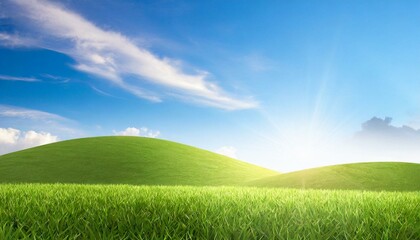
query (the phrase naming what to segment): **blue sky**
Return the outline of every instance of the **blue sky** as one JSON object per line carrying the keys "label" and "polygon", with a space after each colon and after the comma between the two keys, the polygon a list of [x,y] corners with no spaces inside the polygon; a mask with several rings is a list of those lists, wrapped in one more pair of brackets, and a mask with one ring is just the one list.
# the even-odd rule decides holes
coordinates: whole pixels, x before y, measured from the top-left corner
{"label": "blue sky", "polygon": [[[416,1],[393,2],[389,1],[252,1],[160,1],[74,1],[0,0],[0,130],[0,154],[44,143],[80,137],[122,134],[140,135],[171,140],[227,154],[249,162],[283,171],[344,162],[397,160],[408,161],[420,161],[412,156],[378,155],[375,147],[361,148],[358,132],[376,128],[362,128],[362,124],[376,116],[392,131],[406,131],[401,126],[409,126],[410,141],[416,141],[420,126],[420,33],[418,29],[420,3]],[[384,139],[375,132],[374,142]],[[393,122],[385,122],[385,117],[393,117]],[[409,151],[395,148],[394,152]]]}

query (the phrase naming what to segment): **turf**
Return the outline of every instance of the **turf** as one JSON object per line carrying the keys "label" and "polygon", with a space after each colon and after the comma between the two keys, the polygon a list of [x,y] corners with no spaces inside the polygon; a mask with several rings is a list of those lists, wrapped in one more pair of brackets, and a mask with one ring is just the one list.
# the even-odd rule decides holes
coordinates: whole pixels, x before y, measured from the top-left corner
{"label": "turf", "polygon": [[276,172],[207,151],[189,146],[164,140],[136,137],[96,137],[64,141],[8,154],[0,156],[0,183],[68,183],[101,184],[176,185],[232,185],[259,178],[276,174]]}
{"label": "turf", "polygon": [[248,185],[254,186],[267,187],[307,188],[312,189],[341,189],[364,190],[371,190],[380,191],[384,190],[393,191],[420,191],[420,164],[395,162],[377,162],[373,163],[360,163],[339,165],[310,169],[277,175],[249,182]]}
{"label": "turf", "polygon": [[226,187],[134,186],[122,185],[118,186],[80,185],[12,185],[2,184],[0,188],[0,239],[191,239],[417,239],[420,235],[420,192],[377,192],[355,191],[311,190]]}

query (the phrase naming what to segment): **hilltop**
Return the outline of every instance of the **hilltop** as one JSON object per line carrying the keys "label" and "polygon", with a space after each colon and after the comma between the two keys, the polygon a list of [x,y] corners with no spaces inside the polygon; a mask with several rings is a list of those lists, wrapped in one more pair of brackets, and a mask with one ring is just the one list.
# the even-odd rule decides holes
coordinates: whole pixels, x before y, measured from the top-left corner
{"label": "hilltop", "polygon": [[125,184],[148,185],[206,185],[210,186],[225,185],[234,185],[248,181],[276,174],[276,172],[211,152],[182,144],[169,141],[149,138],[113,136],[114,137],[98,137],[69,140],[41,146],[0,156],[0,183],[17,183],[21,182],[38,183],[72,183],[95,184]]}
{"label": "hilltop", "polygon": [[420,191],[420,164],[397,162],[370,162],[368,163],[359,163],[338,165],[309,169],[289,173],[281,174],[264,178],[249,182],[247,185],[263,187],[303,188],[312,189],[337,189],[360,190],[374,190],[378,191],[382,190],[395,191]]}

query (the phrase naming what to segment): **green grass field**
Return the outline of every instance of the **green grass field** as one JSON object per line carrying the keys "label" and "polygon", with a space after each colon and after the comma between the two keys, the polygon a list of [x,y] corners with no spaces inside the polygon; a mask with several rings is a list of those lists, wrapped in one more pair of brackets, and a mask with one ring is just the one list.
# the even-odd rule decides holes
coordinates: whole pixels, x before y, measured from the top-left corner
{"label": "green grass field", "polygon": [[29,149],[0,156],[0,183],[71,183],[94,184],[169,185],[218,186],[225,185],[236,186],[240,185],[263,187],[309,188],[316,189],[336,189],[406,191],[420,191],[420,164],[408,163],[368,163],[348,164],[311,169],[283,174],[197,148],[164,140],[135,137],[97,137],[65,141]]}
{"label": "green grass field", "polygon": [[252,181],[247,185],[263,187],[276,187],[299,188],[324,189],[339,189],[362,190],[371,190],[380,191],[384,190],[393,191],[420,191],[420,164],[395,162],[374,162],[370,163],[365,163],[347,164],[316,168],[276,175]]}
{"label": "green grass field", "polygon": [[377,192],[279,189],[228,187],[134,186],[120,185],[14,185],[2,184],[0,188],[0,239],[186,239],[411,239],[418,239],[420,235],[420,192]]}
{"label": "green grass field", "polygon": [[65,141],[33,148],[0,156],[0,183],[17,183],[21,182],[34,183],[69,183],[102,184],[170,185],[235,185],[247,181],[273,175],[278,173],[273,171],[190,146],[164,140],[136,137],[97,137]]}
{"label": "green grass field", "polygon": [[[420,164],[400,163],[363,163],[332,166],[282,174],[207,151],[177,143],[156,139],[133,137],[97,137],[59,142],[0,156],[0,240],[7,239],[420,239]],[[319,189],[342,189],[338,190],[323,190]]]}

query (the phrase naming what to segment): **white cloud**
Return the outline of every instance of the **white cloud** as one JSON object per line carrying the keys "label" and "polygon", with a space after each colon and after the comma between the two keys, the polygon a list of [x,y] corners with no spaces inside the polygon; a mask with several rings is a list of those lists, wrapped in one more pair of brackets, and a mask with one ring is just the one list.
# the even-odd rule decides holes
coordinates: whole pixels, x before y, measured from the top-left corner
{"label": "white cloud", "polygon": [[151,130],[147,128],[144,127],[140,129],[142,134],[147,137],[154,138],[158,137],[160,135],[160,131],[154,130],[156,131],[152,130]]}
{"label": "white cloud", "polygon": [[17,141],[19,137],[20,131],[16,129],[10,128],[0,128],[0,144],[15,144]]}
{"label": "white cloud", "polygon": [[123,136],[140,136],[140,129],[132,127],[129,127],[124,130],[122,131],[114,131],[115,136],[116,135]]}
{"label": "white cloud", "polygon": [[23,146],[28,147],[42,145],[55,142],[58,141],[58,137],[46,132],[38,132],[31,130],[26,132],[25,132],[23,137],[21,141],[22,141]]}
{"label": "white cloud", "polygon": [[36,78],[30,77],[20,77],[4,75],[0,75],[0,80],[11,81],[16,81],[33,82],[39,82],[40,80]]}
{"label": "white cloud", "polygon": [[[38,43],[39,46],[67,54],[76,60],[75,68],[80,71],[86,72],[100,77],[139,97],[154,101],[161,101],[161,97],[157,94],[141,88],[142,81],[147,81],[153,84],[163,86],[168,89],[167,96],[175,93],[188,101],[230,110],[252,108],[256,107],[257,103],[253,99],[242,100],[229,96],[217,85],[207,80],[207,72],[187,73],[180,68],[178,61],[157,57],[146,49],[136,46],[134,42],[125,36],[117,32],[104,30],[95,25],[76,13],[56,4],[47,1],[29,0],[12,0],[20,9],[20,14],[15,14],[10,17],[27,19],[26,23],[36,25],[36,34],[42,34],[44,43]],[[61,42],[58,47],[56,42]],[[128,82],[127,77],[132,79]]]}
{"label": "white cloud", "polygon": [[231,146],[224,146],[215,151],[216,153],[227,156],[231,158],[235,158],[236,160],[237,156],[237,149],[235,147]]}
{"label": "white cloud", "polygon": [[0,128],[0,154],[3,154],[32,147],[46,144],[56,142],[59,140],[57,136],[52,135],[51,133],[45,132],[37,132],[32,130],[28,131],[22,131],[17,129],[11,128]]}
{"label": "white cloud", "polygon": [[57,76],[49,74],[42,74],[41,76],[45,78],[54,80],[55,83],[67,83],[71,81],[71,79],[65,77]]}
{"label": "white cloud", "polygon": [[0,105],[0,127],[10,127],[20,129],[33,129],[37,131],[42,131],[53,132],[64,138],[74,138],[87,136],[82,130],[78,129],[78,123],[75,121],[56,114],[43,111],[19,107],[15,106],[5,105]]}
{"label": "white cloud", "polygon": [[134,127],[129,127],[122,131],[115,131],[114,129],[114,135],[125,136],[138,136],[154,138],[158,137],[160,135],[160,131],[156,131],[143,127],[139,129]]}
{"label": "white cloud", "polygon": [[59,115],[58,115],[42,111],[24,108],[12,106],[2,105],[0,105],[0,117],[22,118],[26,119],[37,120],[69,120]]}
{"label": "white cloud", "polygon": [[35,45],[35,41],[31,39],[25,38],[21,36],[14,34],[9,34],[0,32],[0,44],[5,46],[12,47],[25,47]]}

